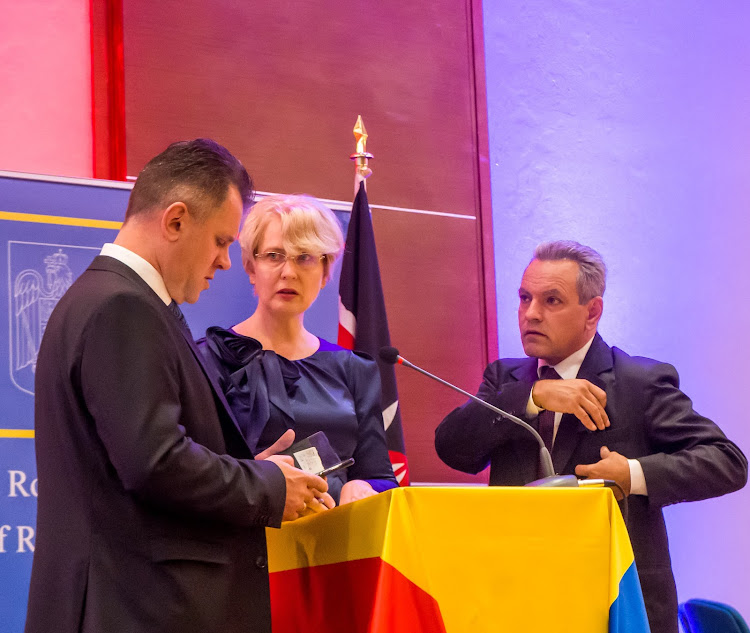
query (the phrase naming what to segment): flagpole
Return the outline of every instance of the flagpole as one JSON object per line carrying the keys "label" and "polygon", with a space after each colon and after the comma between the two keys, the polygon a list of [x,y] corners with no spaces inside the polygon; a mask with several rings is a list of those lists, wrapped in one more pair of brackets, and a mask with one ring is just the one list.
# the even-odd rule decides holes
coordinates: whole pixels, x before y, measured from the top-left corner
{"label": "flagpole", "polygon": [[365,190],[366,188],[366,179],[372,174],[372,170],[368,167],[368,160],[374,158],[372,154],[366,151],[366,146],[368,135],[361,116],[359,114],[353,131],[356,142],[356,152],[349,157],[355,162],[355,176],[354,189],[355,197],[359,189],[360,182],[365,182]]}
{"label": "flagpole", "polygon": [[376,359],[381,381],[381,410],[387,450],[396,480],[402,486],[409,485],[409,474],[394,366],[377,361],[380,349],[391,344],[371,214],[365,184],[372,172],[367,163],[374,156],[366,151],[367,133],[361,116],[358,116],[353,132],[356,140],[356,152],[350,156],[355,163],[355,185],[354,200],[347,230],[346,246],[342,260],[339,287],[339,312],[338,345],[347,349],[363,351]]}

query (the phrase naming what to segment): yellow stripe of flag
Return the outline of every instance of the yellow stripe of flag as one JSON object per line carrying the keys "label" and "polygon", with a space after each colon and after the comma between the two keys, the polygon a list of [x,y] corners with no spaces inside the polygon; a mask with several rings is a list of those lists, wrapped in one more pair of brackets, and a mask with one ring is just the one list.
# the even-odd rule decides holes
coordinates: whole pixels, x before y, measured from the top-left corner
{"label": "yellow stripe of flag", "polygon": [[620,582],[628,568],[634,564],[634,554],[627,530],[615,498],[612,494],[609,498],[609,514],[612,527],[610,535],[610,552],[611,564],[610,569],[609,600],[611,606],[619,596]]}

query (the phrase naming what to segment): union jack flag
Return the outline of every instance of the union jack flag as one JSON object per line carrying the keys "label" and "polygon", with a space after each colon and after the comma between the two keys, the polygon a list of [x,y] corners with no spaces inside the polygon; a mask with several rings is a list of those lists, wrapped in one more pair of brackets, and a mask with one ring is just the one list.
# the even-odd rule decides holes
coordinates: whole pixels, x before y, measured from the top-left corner
{"label": "union jack flag", "polygon": [[394,366],[380,361],[379,350],[385,346],[390,346],[390,338],[374,235],[367,194],[362,180],[354,201],[346,241],[346,247],[342,262],[339,291],[339,315],[338,346],[364,352],[376,359],[380,370],[382,389],[382,408],[389,454],[398,483],[403,486],[409,484],[408,464],[405,451]]}

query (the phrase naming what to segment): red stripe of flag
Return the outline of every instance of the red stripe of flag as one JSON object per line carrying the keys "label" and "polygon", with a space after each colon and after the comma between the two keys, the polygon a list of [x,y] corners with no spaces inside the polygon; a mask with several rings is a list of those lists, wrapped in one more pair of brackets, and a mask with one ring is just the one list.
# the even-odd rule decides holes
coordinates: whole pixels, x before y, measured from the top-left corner
{"label": "red stripe of flag", "polygon": [[270,573],[272,623],[273,633],[419,633],[445,633],[445,628],[437,601],[426,592],[408,579],[393,566],[377,557]]}

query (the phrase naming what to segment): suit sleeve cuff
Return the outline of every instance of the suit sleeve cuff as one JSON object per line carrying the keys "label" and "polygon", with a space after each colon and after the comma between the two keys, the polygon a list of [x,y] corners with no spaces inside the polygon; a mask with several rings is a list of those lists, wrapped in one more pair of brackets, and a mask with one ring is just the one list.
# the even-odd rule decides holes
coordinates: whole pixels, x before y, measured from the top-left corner
{"label": "suit sleeve cuff", "polygon": [[286,479],[280,467],[272,461],[264,460],[254,461],[254,464],[260,467],[268,486],[266,494],[266,499],[263,505],[264,510],[259,518],[259,524],[267,527],[280,528],[282,523],[286,500]]}

